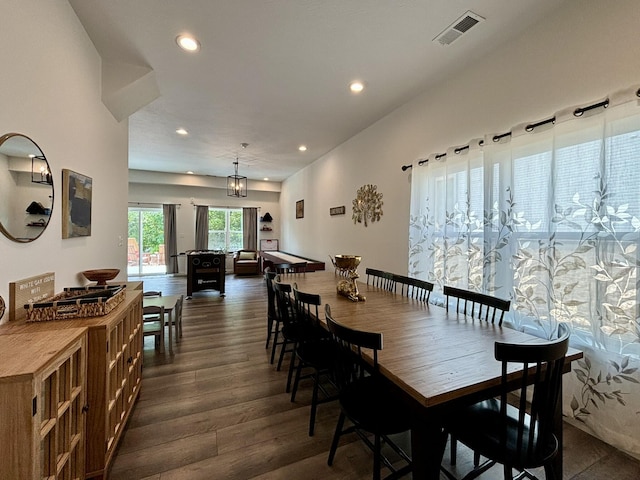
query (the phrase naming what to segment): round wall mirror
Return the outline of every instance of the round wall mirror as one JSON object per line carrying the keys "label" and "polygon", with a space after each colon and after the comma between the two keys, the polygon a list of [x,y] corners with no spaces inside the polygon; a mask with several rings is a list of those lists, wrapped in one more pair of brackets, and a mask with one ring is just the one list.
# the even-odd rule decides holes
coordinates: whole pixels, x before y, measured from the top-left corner
{"label": "round wall mirror", "polygon": [[14,241],[24,243],[34,241],[43,233],[49,223],[53,207],[54,193],[53,179],[49,165],[44,154],[35,142],[25,135],[14,133],[8,133],[0,137],[0,230],[8,238]]}

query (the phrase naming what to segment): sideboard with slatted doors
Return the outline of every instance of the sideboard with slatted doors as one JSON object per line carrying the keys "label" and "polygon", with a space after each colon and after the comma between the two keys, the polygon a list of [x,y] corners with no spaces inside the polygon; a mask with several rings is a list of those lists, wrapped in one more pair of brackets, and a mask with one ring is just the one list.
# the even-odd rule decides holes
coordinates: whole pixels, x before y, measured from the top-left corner
{"label": "sideboard with slatted doors", "polygon": [[85,438],[87,335],[86,327],[61,330],[0,335],[0,452],[0,477],[8,479],[83,479],[85,471]]}

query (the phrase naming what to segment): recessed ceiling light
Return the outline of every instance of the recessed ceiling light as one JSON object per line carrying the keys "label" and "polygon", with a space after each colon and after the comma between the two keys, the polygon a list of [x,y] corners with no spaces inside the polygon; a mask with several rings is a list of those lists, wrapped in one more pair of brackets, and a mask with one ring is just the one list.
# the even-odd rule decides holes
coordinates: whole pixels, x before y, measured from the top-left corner
{"label": "recessed ceiling light", "polygon": [[298,148],[299,151],[303,152],[307,150],[307,149],[306,145],[300,145]]}
{"label": "recessed ceiling light", "polygon": [[188,135],[188,131],[186,129],[182,128],[178,128],[176,131],[177,134],[182,135]]}
{"label": "recessed ceiling light", "polygon": [[187,171],[186,174],[192,175],[195,173],[192,171]]}
{"label": "recessed ceiling light", "polygon": [[268,177],[264,177],[263,180],[265,181],[269,181],[269,178]]}
{"label": "recessed ceiling light", "polygon": [[358,81],[352,81],[354,82],[350,83],[349,87],[352,93],[358,93],[362,92],[364,88],[364,84],[362,82]]}
{"label": "recessed ceiling light", "polygon": [[193,37],[189,35],[179,35],[176,39],[177,44],[184,50],[191,52],[198,51],[200,48],[200,43]]}

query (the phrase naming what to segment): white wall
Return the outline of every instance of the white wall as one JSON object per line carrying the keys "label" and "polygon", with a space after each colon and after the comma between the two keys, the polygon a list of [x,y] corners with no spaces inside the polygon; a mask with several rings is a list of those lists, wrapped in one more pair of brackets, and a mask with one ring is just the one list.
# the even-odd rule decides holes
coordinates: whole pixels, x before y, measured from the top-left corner
{"label": "white wall", "polygon": [[[258,238],[279,238],[280,230],[279,184],[273,184],[272,189],[276,191],[250,190],[246,198],[235,198],[226,196],[226,188],[221,188],[216,182],[205,177],[194,177],[185,175],[161,174],[150,172],[137,171],[131,173],[129,188],[129,198],[130,206],[152,204],[172,203],[181,205],[176,212],[176,220],[178,235],[177,251],[181,252],[195,248],[195,205],[206,205],[225,208],[255,207],[259,209],[258,215],[262,216],[268,211],[275,220],[270,224],[272,231],[268,232],[258,231]],[[140,183],[146,180],[151,183]]]}
{"label": "white wall", "polygon": [[[407,273],[410,190],[410,170],[402,172],[400,167],[437,152],[444,152],[449,146],[460,145],[487,133],[508,131],[514,124],[551,117],[560,108],[601,99],[612,91],[640,83],[640,10],[637,0],[618,0],[611,2],[596,0],[568,0],[560,10],[489,56],[469,65],[462,65],[458,75],[427,91],[283,182],[281,198],[282,224],[282,249],[313,258],[326,258],[327,254],[357,254],[363,256],[360,272],[369,266],[399,273]],[[376,184],[384,202],[382,220],[366,227],[351,222],[351,203],[359,187],[368,183]],[[295,201],[305,199],[305,219],[295,219]],[[341,205],[347,206],[347,215],[330,218],[329,207]]]}
{"label": "white wall", "polygon": [[[32,138],[42,149],[52,169],[55,191],[54,206],[49,226],[40,238],[30,243],[18,244],[0,235],[0,294],[8,304],[9,282],[52,271],[56,274],[55,291],[87,282],[78,272],[92,268],[113,267],[121,269],[119,279],[126,279],[127,198],[128,122],[117,123],[101,102],[101,65],[100,58],[72,9],[66,0],[3,0],[0,24],[0,66],[0,133],[19,132]],[[61,239],[61,171],[64,167],[93,178],[92,235],[88,237]]]}

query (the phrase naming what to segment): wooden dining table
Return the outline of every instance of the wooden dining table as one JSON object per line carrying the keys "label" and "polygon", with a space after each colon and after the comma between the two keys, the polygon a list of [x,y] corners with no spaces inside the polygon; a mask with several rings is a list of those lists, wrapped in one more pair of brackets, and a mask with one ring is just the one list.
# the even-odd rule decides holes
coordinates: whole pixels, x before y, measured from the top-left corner
{"label": "wooden dining table", "polygon": [[[299,291],[320,294],[323,304],[329,304],[335,320],[351,328],[383,333],[383,348],[378,354],[380,372],[398,388],[412,414],[411,441],[414,479],[440,479],[440,467],[446,444],[447,436],[442,429],[438,418],[460,406],[493,397],[498,393],[501,380],[501,363],[494,359],[494,345],[496,341],[518,343],[538,343],[544,340],[508,327],[473,319],[438,306],[413,299],[359,282],[357,287],[367,300],[357,303],[337,294],[336,283],[345,278],[330,272],[313,272],[282,277],[281,282],[296,284]],[[556,412],[555,432],[562,446],[562,426],[561,401]],[[582,357],[582,352],[571,348],[566,357],[565,371],[569,371],[571,362]],[[558,478],[562,478],[562,447],[553,463]],[[319,320],[324,323],[324,312]]]}
{"label": "wooden dining table", "polygon": [[[173,313],[181,296],[179,295],[164,295],[160,296],[143,296],[143,307],[151,306],[164,307],[164,311],[167,316],[168,326],[168,334],[169,352],[173,354],[173,337],[172,333]],[[177,343],[179,340],[179,330],[177,322],[175,325],[176,341]]]}

